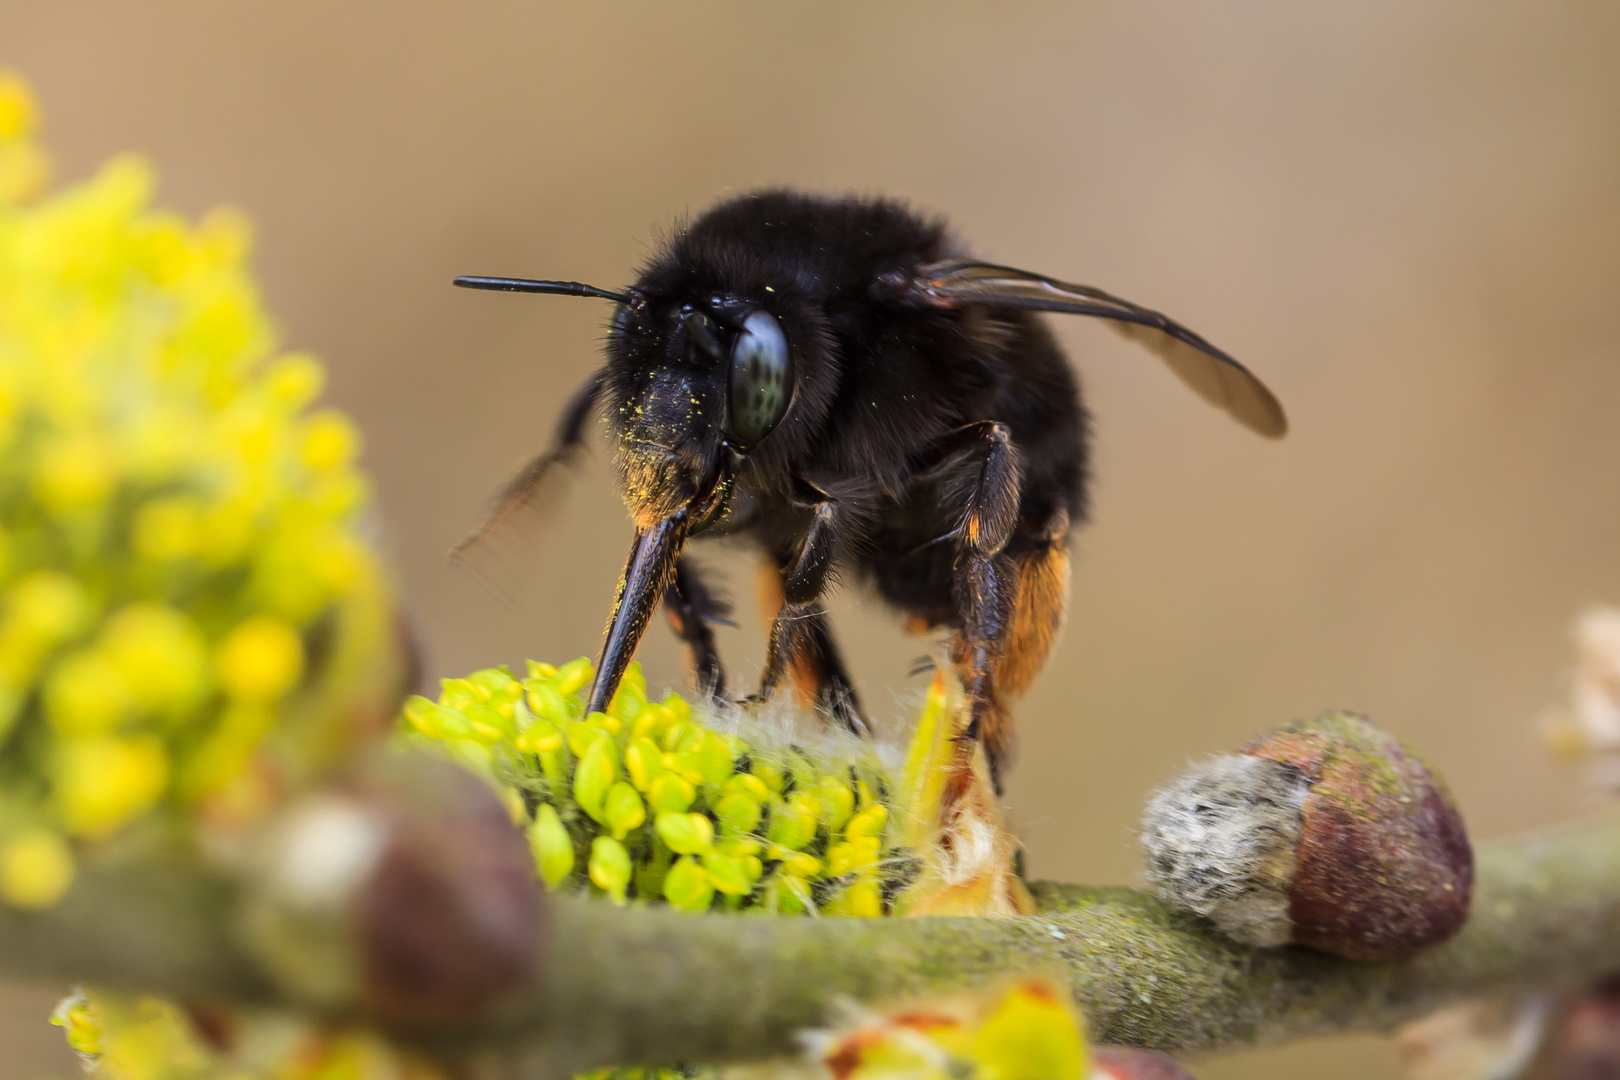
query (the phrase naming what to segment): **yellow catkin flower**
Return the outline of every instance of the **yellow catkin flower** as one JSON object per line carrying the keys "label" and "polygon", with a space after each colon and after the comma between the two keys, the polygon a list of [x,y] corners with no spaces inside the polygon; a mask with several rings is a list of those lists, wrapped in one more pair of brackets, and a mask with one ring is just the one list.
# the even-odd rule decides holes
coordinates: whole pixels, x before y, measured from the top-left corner
{"label": "yellow catkin flower", "polygon": [[41,909],[51,906],[67,891],[74,877],[74,862],[72,853],[63,837],[51,829],[31,828],[7,837],[0,843],[0,897],[13,906],[28,909]]}
{"label": "yellow catkin flower", "polygon": [[91,839],[109,834],[152,807],[162,795],[168,782],[169,762],[162,743],[155,737],[126,738],[109,737],[72,739],[59,746],[55,791],[58,813],[70,833]]}
{"label": "yellow catkin flower", "polygon": [[0,71],[0,141],[24,140],[33,137],[38,125],[38,112],[34,97],[28,84],[17,74],[7,71]]}
{"label": "yellow catkin flower", "polygon": [[38,113],[32,93],[26,83],[14,73],[0,70],[0,205],[18,202],[32,196],[42,189],[49,178],[50,164],[46,154],[30,140],[38,128]]}
{"label": "yellow catkin flower", "polygon": [[209,678],[207,642],[192,618],[171,606],[137,602],[116,612],[103,628],[101,649],[126,686],[133,705],[146,713],[178,718],[197,706],[208,690]]}
{"label": "yellow catkin flower", "polygon": [[33,479],[34,492],[46,510],[61,516],[93,509],[103,504],[111,492],[117,477],[113,454],[105,439],[91,433],[81,433],[55,440],[41,448]]}
{"label": "yellow catkin flower", "polygon": [[102,1051],[102,1033],[99,1012],[95,1004],[81,991],[76,991],[58,1003],[50,1018],[50,1024],[66,1028],[66,1037],[70,1047],[91,1061]]}
{"label": "yellow catkin flower", "polygon": [[100,650],[90,649],[71,654],[57,661],[47,675],[44,696],[46,714],[53,728],[62,735],[76,737],[108,733],[117,728],[131,710],[132,700],[129,685],[117,666]]}
{"label": "yellow catkin flower", "polygon": [[203,510],[198,500],[184,496],[158,498],[147,502],[136,510],[131,529],[131,538],[135,554],[140,558],[154,562],[168,562],[192,557],[198,553],[201,540]]}
{"label": "yellow catkin flower", "polygon": [[342,414],[328,410],[313,415],[305,423],[301,452],[304,461],[312,470],[325,471],[344,467],[352,463],[359,451],[360,439],[353,425]]}
{"label": "yellow catkin flower", "polygon": [[26,575],[15,583],[6,596],[6,625],[22,637],[48,646],[73,637],[93,616],[91,602],[82,585],[70,575],[52,570],[38,570]]}
{"label": "yellow catkin flower", "polygon": [[218,650],[216,664],[221,684],[228,694],[240,702],[274,702],[296,686],[302,675],[304,662],[303,645],[296,631],[284,621],[270,616],[256,616],[241,623],[226,636]]}
{"label": "yellow catkin flower", "polygon": [[324,372],[314,358],[304,353],[292,353],[279,358],[267,367],[264,378],[264,386],[270,398],[281,407],[295,409],[304,407],[318,397],[324,386]]}

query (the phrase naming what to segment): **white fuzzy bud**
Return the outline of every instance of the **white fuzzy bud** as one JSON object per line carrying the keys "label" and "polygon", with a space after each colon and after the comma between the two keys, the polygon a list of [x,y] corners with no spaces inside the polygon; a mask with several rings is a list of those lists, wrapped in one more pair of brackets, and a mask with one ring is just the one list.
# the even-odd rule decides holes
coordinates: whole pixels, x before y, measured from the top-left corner
{"label": "white fuzzy bud", "polygon": [[1291,939],[1290,896],[1302,830],[1301,808],[1309,789],[1309,779],[1297,768],[1263,758],[1225,754],[1198,764],[1153,795],[1145,811],[1141,836],[1147,859],[1147,875],[1166,904],[1205,916],[1229,937],[1254,946],[1280,946]]}

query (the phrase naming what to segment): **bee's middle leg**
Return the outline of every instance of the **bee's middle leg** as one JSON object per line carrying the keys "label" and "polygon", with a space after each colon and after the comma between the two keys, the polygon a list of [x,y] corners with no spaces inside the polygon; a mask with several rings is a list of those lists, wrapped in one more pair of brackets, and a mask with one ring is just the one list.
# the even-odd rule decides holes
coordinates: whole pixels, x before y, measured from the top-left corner
{"label": "bee's middle leg", "polygon": [[854,687],[832,635],[827,615],[820,602],[833,560],[836,507],[830,498],[815,503],[812,521],[796,555],[765,568],[761,594],[770,621],[766,663],[761,679],[759,698],[770,699],[786,676],[792,679],[801,698],[825,708],[843,727],[856,734],[869,734],[869,727],[861,714]]}
{"label": "bee's middle leg", "polygon": [[717,650],[711,623],[727,621],[730,612],[729,605],[710,590],[690,558],[682,557],[677,562],[664,596],[664,607],[674,629],[686,647],[689,669],[699,692],[716,697],[724,697],[726,689],[724,669]]}

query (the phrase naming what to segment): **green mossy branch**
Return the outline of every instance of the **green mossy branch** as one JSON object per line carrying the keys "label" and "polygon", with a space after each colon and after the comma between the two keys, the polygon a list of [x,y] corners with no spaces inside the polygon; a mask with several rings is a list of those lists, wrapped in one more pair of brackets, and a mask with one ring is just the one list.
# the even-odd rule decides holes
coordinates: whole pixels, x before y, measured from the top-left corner
{"label": "green mossy branch", "polygon": [[[870,1001],[943,991],[1038,969],[1069,983],[1097,1041],[1174,1049],[1216,1049],[1349,1031],[1381,1030],[1452,1002],[1517,989],[1582,980],[1620,969],[1620,818],[1607,817],[1480,846],[1474,914],[1459,937],[1412,960],[1390,964],[1360,964],[1298,949],[1258,950],[1236,945],[1135,889],[1036,885],[1043,915],[1008,919],[816,919],[690,914],[555,897],[545,908],[545,943],[529,982],[468,1022],[439,1028],[430,1041],[443,1053],[516,1055],[525,1073],[556,1075],[606,1063],[754,1060],[793,1052],[796,1031],[826,1023],[840,1001]],[[234,895],[192,867],[139,861],[87,869],[64,902],[43,914],[0,909],[0,975],[97,983],[197,1000],[263,1003],[279,1000],[269,980],[238,944]]]}

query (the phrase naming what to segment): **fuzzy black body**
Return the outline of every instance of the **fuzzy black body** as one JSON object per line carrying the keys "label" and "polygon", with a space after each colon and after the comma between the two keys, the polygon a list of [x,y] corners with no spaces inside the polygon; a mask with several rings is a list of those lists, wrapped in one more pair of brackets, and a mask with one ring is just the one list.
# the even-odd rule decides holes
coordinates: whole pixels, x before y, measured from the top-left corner
{"label": "fuzzy black body", "polygon": [[603,366],[568,404],[554,449],[536,459],[507,490],[492,524],[531,497],[551,468],[582,445],[589,418],[603,407],[616,445],[616,465],[637,533],[613,609],[588,707],[605,707],[660,601],[687,646],[700,687],[723,694],[725,677],[708,624],[721,612],[694,565],[682,556],[689,539],[705,535],[748,537],[765,552],[762,600],[772,625],[759,697],[771,697],[785,678],[856,731],[865,727],[820,597],[839,575],[868,586],[915,629],[947,628],[970,712],[965,746],[982,741],[994,776],[1010,751],[1011,729],[1004,698],[1024,691],[1039,670],[1065,618],[1070,534],[1085,516],[1086,416],[1073,370],[1037,310],[1097,316],[1160,356],[1195,391],[1262,435],[1281,435],[1287,423],[1274,397],[1245,367],[1178,323],[1100,290],[966,258],[943,224],[894,201],[765,191],[721,203],[667,240],[630,289],[617,293],[574,282],[502,278],[458,278],[470,287],[609,298],[617,302]]}
{"label": "fuzzy black body", "polygon": [[[955,625],[955,548],[948,542],[963,513],[965,494],[959,475],[919,475],[918,464],[952,432],[978,421],[1002,421],[1022,454],[1023,482],[1017,518],[1029,533],[1039,531],[1061,510],[1074,525],[1084,518],[1086,467],[1085,416],[1074,370],[1039,316],[1013,309],[909,310],[873,303],[868,290],[881,274],[963,255],[941,221],[925,219],[896,201],[822,198],[800,193],[777,191],[743,196],[715,207],[673,238],[644,271],[636,285],[654,305],[722,292],[756,297],[789,328],[789,339],[806,354],[797,366],[803,381],[786,417],[741,471],[732,518],[781,563],[792,557],[803,538],[805,510],[795,506],[792,478],[795,471],[839,501],[842,521],[836,560],[898,610],[934,625]],[[634,433],[637,392],[673,359],[672,350],[642,351],[628,335],[616,334],[609,340],[609,414],[620,436]],[[700,455],[715,423],[696,430],[693,449]]]}

